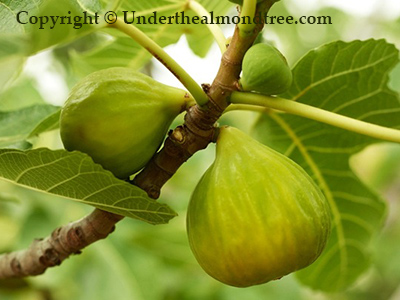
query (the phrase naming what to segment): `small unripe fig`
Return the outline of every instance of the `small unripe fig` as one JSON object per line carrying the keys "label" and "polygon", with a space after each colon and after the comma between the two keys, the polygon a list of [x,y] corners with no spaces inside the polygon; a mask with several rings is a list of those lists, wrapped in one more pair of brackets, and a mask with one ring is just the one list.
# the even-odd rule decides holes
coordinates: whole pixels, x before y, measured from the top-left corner
{"label": "small unripe fig", "polygon": [[254,91],[268,95],[275,95],[283,93],[291,86],[292,80],[292,73],[284,56],[274,47],[272,45],[259,43],[252,46],[245,54],[242,65],[242,76],[239,82],[242,90],[247,91]]}
{"label": "small unripe fig", "polygon": [[126,178],[141,169],[150,159],[159,148],[173,120],[184,108],[187,101],[191,99],[186,91],[159,83],[150,77],[129,68],[116,67],[92,73],[77,84],[72,90],[62,110],[60,122],[60,131],[63,144],[67,150],[77,150],[89,154],[93,160],[112,172],[116,177]]}
{"label": "small unripe fig", "polygon": [[310,177],[301,167],[285,156],[256,141],[237,129],[227,127],[221,129],[217,142],[216,159],[200,180],[190,200],[187,215],[187,229],[190,246],[198,262],[209,275],[226,284],[238,287],[245,287],[268,282],[308,266],[318,258],[324,248],[330,233],[331,219],[329,206],[323,194]]}

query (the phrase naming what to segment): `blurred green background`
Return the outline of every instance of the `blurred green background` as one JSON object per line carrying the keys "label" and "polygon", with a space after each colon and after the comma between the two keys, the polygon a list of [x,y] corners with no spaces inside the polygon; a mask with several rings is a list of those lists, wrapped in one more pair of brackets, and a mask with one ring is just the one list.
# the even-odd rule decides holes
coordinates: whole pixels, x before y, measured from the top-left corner
{"label": "blurred green background", "polygon": [[[375,239],[372,268],[350,289],[339,294],[323,294],[301,286],[291,274],[278,281],[245,289],[232,288],[218,282],[206,275],[196,262],[189,248],[185,228],[186,208],[193,188],[214,157],[214,144],[197,154],[185,164],[163,189],[160,201],[167,203],[180,214],[167,225],[153,226],[134,220],[126,219],[117,225],[117,229],[108,239],[100,241],[84,250],[82,254],[68,259],[59,267],[50,269],[43,275],[22,280],[0,281],[0,300],[7,300],[106,300],[110,299],[123,300],[180,300],[286,299],[395,300],[400,299],[400,145],[383,143],[369,147],[352,159],[352,166],[363,180],[387,199],[389,207],[388,218],[382,233]],[[336,1],[286,1],[277,4],[270,13],[277,15],[332,15],[333,25],[269,25],[263,37],[274,42],[292,65],[309,50],[327,42],[339,39],[347,41],[355,39],[384,38],[400,47],[400,8],[397,15],[385,1],[347,1],[359,3],[359,10],[333,7]],[[91,207],[24,189],[0,180],[0,253],[26,248],[34,238],[47,236],[56,227],[83,217],[91,211]],[[68,52],[65,47],[42,53],[30,59],[20,78],[0,95],[0,109],[9,111],[45,101],[60,105],[66,99],[69,88],[79,79],[69,64]],[[219,60],[214,47],[208,56],[201,60],[192,56],[184,38],[177,44],[166,49],[201,82],[211,81],[214,75],[211,71]],[[230,112],[223,117],[219,123],[234,125],[250,133],[258,114],[249,112]],[[46,146],[54,149],[62,147],[58,131],[52,131],[32,140],[34,147]],[[164,82],[178,85],[169,73],[153,61],[143,70]],[[400,92],[400,65],[391,74],[391,87]],[[92,35],[80,40],[74,47],[85,49],[96,40]],[[232,27],[224,27],[224,32],[229,36],[232,32]],[[183,120],[181,115],[173,125],[179,125]],[[38,77],[38,67],[41,71]]]}

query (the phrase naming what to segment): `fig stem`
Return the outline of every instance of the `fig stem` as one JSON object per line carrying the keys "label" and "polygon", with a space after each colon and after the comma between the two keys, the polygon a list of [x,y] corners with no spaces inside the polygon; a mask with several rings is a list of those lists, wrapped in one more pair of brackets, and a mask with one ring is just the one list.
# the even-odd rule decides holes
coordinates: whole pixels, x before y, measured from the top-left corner
{"label": "fig stem", "polygon": [[116,19],[114,24],[109,24],[109,27],[115,28],[126,34],[132,38],[148,51],[168,69],[187,89],[192,95],[195,99],[198,105],[201,106],[205,105],[208,101],[208,96],[204,92],[200,85],[168,54],[156,43],[149,37],[135,26],[131,24],[127,24],[120,19]]}
{"label": "fig stem", "polygon": [[257,0],[243,0],[243,5],[241,8],[240,18],[241,22],[238,25],[239,30],[240,34],[245,36],[246,35],[252,32],[255,27],[255,23],[253,21],[255,14],[256,10]]}
{"label": "fig stem", "polygon": [[227,45],[227,40],[223,32],[222,31],[220,26],[210,21],[212,21],[212,17],[208,11],[198,2],[194,0],[189,0],[188,3],[188,7],[199,16],[204,18],[205,17],[208,21],[206,25],[213,36],[219,47],[222,54],[226,51]]}
{"label": "fig stem", "polygon": [[[243,104],[254,106],[259,106],[277,110],[307,118],[324,123],[350,131],[382,140],[398,143],[400,143],[400,130],[385,127],[349,117],[341,115],[315,107],[302,103],[282,98],[263,95],[253,93],[233,92],[229,101],[234,104]],[[242,109],[245,108],[241,105],[237,108]],[[230,110],[234,110],[236,108],[231,106]]]}

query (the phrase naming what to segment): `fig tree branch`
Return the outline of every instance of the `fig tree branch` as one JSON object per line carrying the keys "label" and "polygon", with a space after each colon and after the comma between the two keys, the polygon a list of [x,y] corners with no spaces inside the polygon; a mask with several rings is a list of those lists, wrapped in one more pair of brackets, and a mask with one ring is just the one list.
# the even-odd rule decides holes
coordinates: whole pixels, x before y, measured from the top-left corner
{"label": "fig tree branch", "polygon": [[305,104],[294,101],[281,98],[268,96],[252,93],[237,92],[232,94],[230,99],[231,103],[252,105],[275,109],[288,113],[300,116],[334,126],[368,136],[375,138],[392,142],[400,143],[400,130],[385,127],[366,122],[341,115]]}
{"label": "fig tree branch", "polygon": [[[240,36],[237,26],[227,51],[223,55],[219,71],[212,84],[203,86],[209,100],[204,106],[195,105],[190,107],[187,111],[184,124],[171,131],[162,148],[151,160],[148,164],[135,178],[133,183],[147,192],[149,196],[155,199],[159,197],[161,188],[173,175],[180,166],[196,152],[207,147],[215,138],[217,134],[215,123],[229,104],[228,99],[232,92],[237,90],[237,83],[241,70],[241,64],[245,53],[252,44],[263,27],[263,24],[257,24],[252,33],[246,36]],[[67,258],[73,254],[78,254],[85,247],[99,240],[106,238],[114,229],[115,224],[124,218],[121,216],[95,209],[91,214],[77,221],[56,229],[52,234],[44,239],[35,240],[28,249],[0,255],[0,279],[43,274],[47,268],[59,265]],[[269,9],[275,0],[266,0],[258,9]]]}
{"label": "fig tree branch", "polygon": [[72,254],[78,254],[84,248],[92,243],[105,238],[113,231],[117,222],[124,217],[95,209],[91,214],[79,220],[54,230],[51,235],[44,239],[37,239],[27,249],[6,254],[0,255],[0,279],[16,277],[22,277],[42,274],[47,268],[59,265],[68,257]]}

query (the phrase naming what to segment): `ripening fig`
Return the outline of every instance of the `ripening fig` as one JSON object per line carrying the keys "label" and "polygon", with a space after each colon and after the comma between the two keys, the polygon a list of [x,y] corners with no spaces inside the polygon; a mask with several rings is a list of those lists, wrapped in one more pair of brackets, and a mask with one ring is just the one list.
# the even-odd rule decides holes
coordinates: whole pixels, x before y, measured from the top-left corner
{"label": "ripening fig", "polygon": [[283,93],[291,86],[292,80],[292,73],[284,56],[274,47],[272,45],[259,43],[260,44],[253,45],[245,54],[242,65],[242,76],[239,82],[240,87],[244,91],[255,91],[267,95],[275,95]]}
{"label": "ripening fig", "polygon": [[226,284],[238,287],[245,287],[265,283],[306,267],[316,260],[324,248],[330,232],[331,220],[329,205],[318,187],[301,167],[285,156],[258,142],[235,128],[226,127],[221,129],[217,142],[216,159],[203,176],[194,191],[189,204],[187,216],[187,229],[190,246],[198,262],[209,275]]}
{"label": "ripening fig", "polygon": [[143,74],[128,68],[116,67],[92,73],[81,81],[73,88],[61,114],[60,128],[62,141],[67,150],[77,150],[89,154],[93,160],[114,173],[115,177],[126,178],[141,169],[150,159],[159,148],[173,120],[185,107],[187,102],[192,99],[186,91],[162,84]]}

